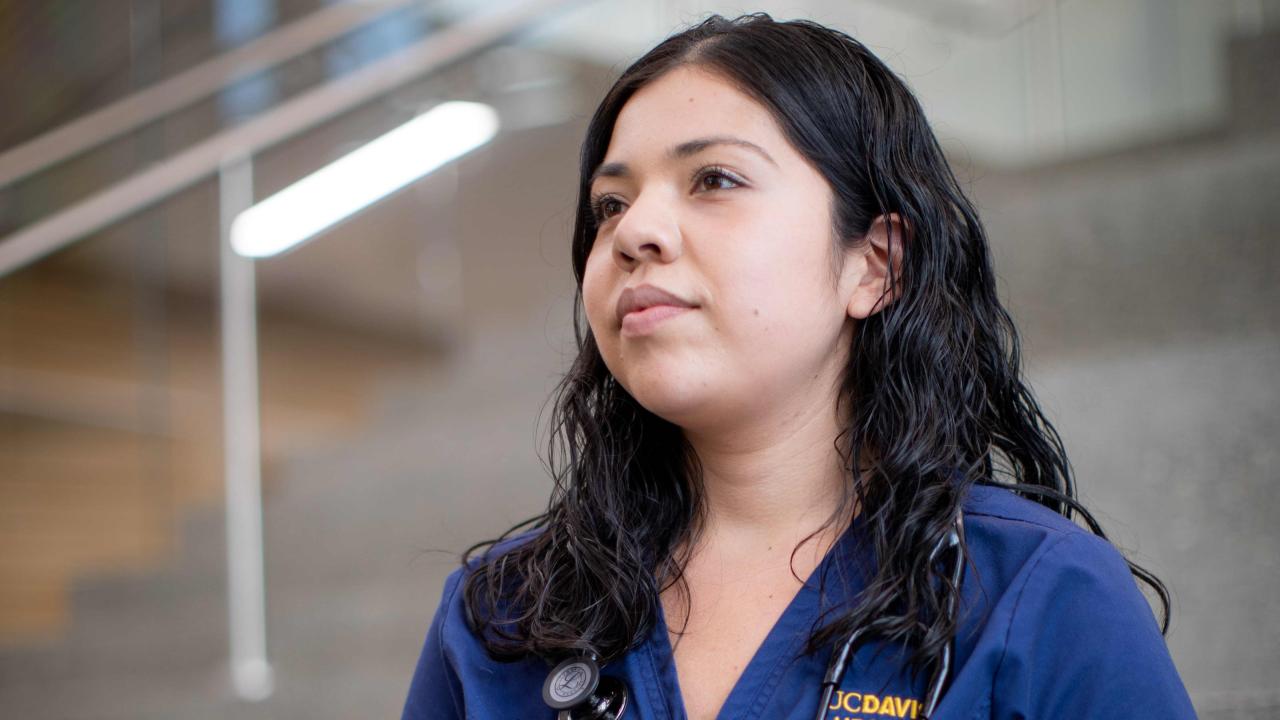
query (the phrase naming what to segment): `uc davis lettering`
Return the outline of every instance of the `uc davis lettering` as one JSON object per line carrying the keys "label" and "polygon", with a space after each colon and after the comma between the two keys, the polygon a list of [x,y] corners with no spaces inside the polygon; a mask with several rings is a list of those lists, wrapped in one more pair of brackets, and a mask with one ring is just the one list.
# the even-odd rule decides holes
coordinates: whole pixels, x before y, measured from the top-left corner
{"label": "uc davis lettering", "polygon": [[830,720],[858,720],[864,717],[888,717],[917,719],[921,703],[916,699],[889,695],[881,696],[872,694],[837,690],[836,694],[828,708],[833,714],[829,715]]}

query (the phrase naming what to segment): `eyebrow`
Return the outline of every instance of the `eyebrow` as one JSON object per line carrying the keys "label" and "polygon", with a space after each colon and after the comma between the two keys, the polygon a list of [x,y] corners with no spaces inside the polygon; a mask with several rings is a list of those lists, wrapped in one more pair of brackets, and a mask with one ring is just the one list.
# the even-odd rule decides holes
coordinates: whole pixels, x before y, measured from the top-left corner
{"label": "eyebrow", "polygon": [[[680,159],[690,157],[710,147],[717,145],[728,145],[742,147],[760,155],[771,164],[778,166],[775,160],[760,146],[747,140],[731,136],[717,135],[690,140],[676,145],[669,149],[667,155],[669,159]],[[600,165],[591,175],[588,186],[594,185],[595,181],[601,177],[625,177],[630,175],[630,168],[626,163],[618,162],[613,162]]]}

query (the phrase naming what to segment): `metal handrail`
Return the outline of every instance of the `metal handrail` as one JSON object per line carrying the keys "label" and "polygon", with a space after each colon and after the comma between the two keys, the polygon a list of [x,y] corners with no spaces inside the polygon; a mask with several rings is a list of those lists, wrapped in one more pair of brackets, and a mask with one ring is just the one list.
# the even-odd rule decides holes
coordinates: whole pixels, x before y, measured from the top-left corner
{"label": "metal handrail", "polygon": [[0,277],[9,273],[155,203],[219,171],[228,158],[254,156],[287,139],[357,107],[424,74],[494,44],[538,17],[579,4],[585,0],[527,0],[446,28],[378,62],[302,94],[241,125],[223,131],[117,183],[0,240]]}
{"label": "metal handrail", "polygon": [[219,175],[221,345],[224,422],[223,446],[226,499],[228,620],[231,680],[236,696],[253,702],[268,698],[274,690],[274,671],[267,655],[261,483],[261,449],[254,260],[236,255],[229,242],[231,221],[253,203],[252,158],[272,146],[369,101],[421,75],[480,50],[545,15],[585,0],[525,0],[475,19],[462,21],[363,69],[309,91],[237,127],[225,130],[104,190],[0,240],[0,276],[59,249],[163,199],[209,175]]}
{"label": "metal handrail", "polygon": [[8,150],[0,154],[0,187],[8,185],[206,98],[238,80],[301,55],[325,44],[378,16],[411,4],[418,0],[357,0],[329,6],[271,32],[243,46],[198,65]]}

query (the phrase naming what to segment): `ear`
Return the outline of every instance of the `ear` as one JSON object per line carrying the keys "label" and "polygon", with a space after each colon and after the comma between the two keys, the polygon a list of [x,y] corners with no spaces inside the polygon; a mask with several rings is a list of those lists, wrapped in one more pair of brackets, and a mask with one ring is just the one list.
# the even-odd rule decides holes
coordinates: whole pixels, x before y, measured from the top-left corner
{"label": "ear", "polygon": [[[856,283],[849,297],[847,312],[850,317],[861,320],[881,310],[900,295],[901,289],[901,268],[902,246],[909,236],[907,223],[896,212],[875,217],[862,241],[848,251],[852,256],[846,259],[845,274],[862,272],[859,277],[846,277],[846,282]],[[888,288],[889,266],[893,262],[894,288]]]}

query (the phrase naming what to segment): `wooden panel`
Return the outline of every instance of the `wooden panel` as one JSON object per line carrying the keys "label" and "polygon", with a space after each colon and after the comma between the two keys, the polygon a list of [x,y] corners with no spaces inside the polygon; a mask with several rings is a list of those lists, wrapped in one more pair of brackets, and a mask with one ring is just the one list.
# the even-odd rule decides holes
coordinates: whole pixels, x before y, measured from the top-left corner
{"label": "wooden panel", "polygon": [[[216,318],[210,301],[143,294],[166,305],[156,316],[164,327],[138,328],[137,289],[129,284],[60,274],[39,266],[0,283],[0,641],[56,637],[67,630],[69,589],[76,578],[96,573],[156,569],[178,553],[175,531],[188,508],[220,504],[223,498],[220,363]],[[408,344],[269,316],[259,319],[264,481],[269,486],[271,466],[294,453],[331,442],[359,429],[378,374],[422,365],[426,351]]]}

